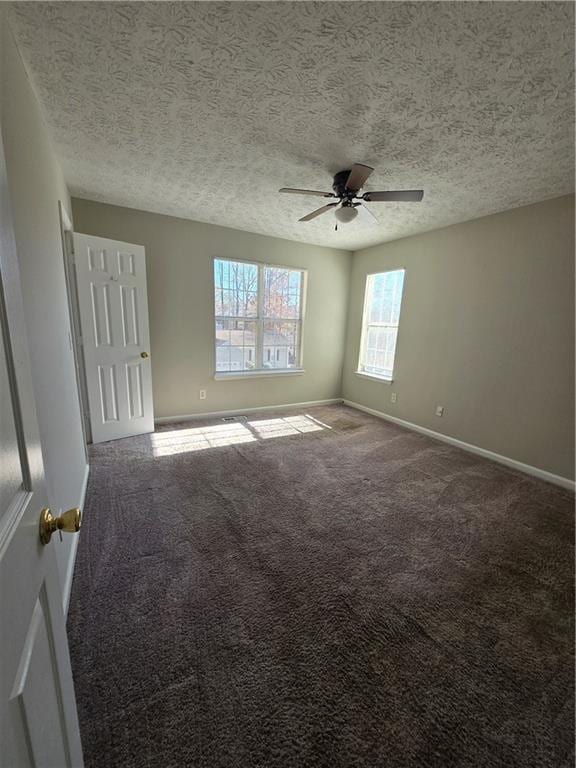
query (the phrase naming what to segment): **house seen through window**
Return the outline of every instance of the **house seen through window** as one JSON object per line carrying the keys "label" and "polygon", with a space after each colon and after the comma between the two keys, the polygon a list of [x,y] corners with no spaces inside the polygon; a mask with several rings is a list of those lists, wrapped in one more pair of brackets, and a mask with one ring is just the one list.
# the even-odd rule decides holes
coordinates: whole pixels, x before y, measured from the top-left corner
{"label": "house seen through window", "polygon": [[401,306],[405,269],[401,269],[380,273],[367,275],[358,372],[389,380],[393,377],[394,364]]}
{"label": "house seen through window", "polygon": [[304,275],[303,270],[225,259],[214,259],[215,320],[215,352],[217,373],[300,369],[301,365],[301,346]]}

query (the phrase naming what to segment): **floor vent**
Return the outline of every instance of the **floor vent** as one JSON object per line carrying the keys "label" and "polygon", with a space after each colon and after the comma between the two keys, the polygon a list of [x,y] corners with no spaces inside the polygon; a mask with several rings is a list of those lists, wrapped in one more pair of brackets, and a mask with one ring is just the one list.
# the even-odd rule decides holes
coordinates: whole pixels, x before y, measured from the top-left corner
{"label": "floor vent", "polygon": [[245,422],[248,418],[245,416],[227,416],[221,418],[221,421],[226,422],[238,422],[242,421]]}

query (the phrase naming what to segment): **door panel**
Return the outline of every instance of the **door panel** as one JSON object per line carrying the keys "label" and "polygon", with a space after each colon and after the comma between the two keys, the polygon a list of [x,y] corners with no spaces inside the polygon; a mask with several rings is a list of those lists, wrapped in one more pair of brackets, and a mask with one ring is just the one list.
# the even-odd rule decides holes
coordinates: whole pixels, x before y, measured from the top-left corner
{"label": "door panel", "polygon": [[137,346],[140,344],[139,337],[138,320],[137,297],[137,292],[135,286],[122,286],[121,291],[121,303],[124,337],[124,346]]}
{"label": "door panel", "polygon": [[22,486],[23,481],[16,429],[10,391],[10,384],[7,366],[3,338],[0,332],[0,510],[7,508],[10,501]]}
{"label": "door panel", "polygon": [[129,414],[131,419],[144,417],[144,409],[142,393],[142,366],[139,362],[126,365],[128,388],[128,402]]}
{"label": "door panel", "polygon": [[0,443],[2,447],[0,478],[0,768],[82,768],[83,761],[59,580],[53,545],[42,546],[39,539],[39,514],[47,504],[43,463],[27,345],[26,328],[2,143],[0,138]]}
{"label": "door panel", "polygon": [[135,258],[133,253],[128,253],[118,252],[118,263],[119,273],[123,275],[127,275],[136,276]]}
{"label": "door panel", "polygon": [[88,245],[87,248],[89,268],[91,272],[101,272],[108,273],[108,257],[106,249],[101,249],[93,248]]}
{"label": "door panel", "polygon": [[70,758],[66,746],[67,741],[66,734],[59,729],[47,731],[43,728],[37,728],[38,724],[43,722],[45,710],[57,712],[61,709],[61,694],[55,677],[43,675],[43,670],[56,666],[50,650],[55,646],[46,609],[46,592],[44,586],[37,600],[20,661],[10,701],[15,729],[19,732],[29,734],[29,749],[32,759],[32,764],[38,766],[46,765],[45,757],[49,754],[52,764],[65,766],[70,764]]}
{"label": "door panel", "polygon": [[92,434],[94,443],[154,431],[151,368],[149,353],[149,338],[145,254],[143,247],[97,237],[74,233],[76,269]]}
{"label": "door panel", "polygon": [[92,309],[95,343],[96,347],[101,347],[105,346],[109,347],[113,345],[111,322],[110,299],[109,286],[106,284],[102,285],[94,282],[91,284],[92,302]]}
{"label": "door panel", "polygon": [[101,409],[102,412],[101,417],[104,424],[111,422],[117,422],[119,409],[117,389],[115,377],[115,367],[111,365],[98,365]]}

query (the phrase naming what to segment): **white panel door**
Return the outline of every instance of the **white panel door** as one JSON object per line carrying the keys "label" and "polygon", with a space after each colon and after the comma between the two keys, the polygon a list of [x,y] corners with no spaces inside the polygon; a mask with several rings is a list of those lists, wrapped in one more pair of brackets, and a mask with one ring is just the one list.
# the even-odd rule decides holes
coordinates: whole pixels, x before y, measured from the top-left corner
{"label": "white panel door", "polygon": [[74,249],[84,357],[89,402],[92,437],[94,443],[151,432],[154,428],[145,255],[144,247],[83,234],[74,233]]}
{"label": "white panel door", "polygon": [[43,546],[39,538],[39,522],[41,511],[47,504],[43,463],[27,346],[26,330],[2,145],[0,137],[0,764],[1,768],[82,768],[83,760],[61,595],[53,542]]}

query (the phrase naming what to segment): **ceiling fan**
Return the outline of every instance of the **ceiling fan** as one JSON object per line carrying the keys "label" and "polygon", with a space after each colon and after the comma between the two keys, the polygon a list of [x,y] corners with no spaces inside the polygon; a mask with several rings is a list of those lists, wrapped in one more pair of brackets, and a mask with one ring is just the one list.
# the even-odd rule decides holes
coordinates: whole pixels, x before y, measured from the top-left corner
{"label": "ceiling fan", "polygon": [[342,223],[352,222],[357,216],[371,223],[378,221],[364,203],[369,202],[420,202],[424,194],[423,190],[384,191],[366,192],[361,195],[357,195],[374,169],[362,164],[354,164],[350,170],[345,170],[336,174],[333,179],[332,192],[327,192],[290,188],[283,188],[278,191],[284,193],[319,196],[326,198],[337,198],[337,202],[330,202],[299,219],[302,222],[311,221],[322,214],[334,209],[337,220]]}

